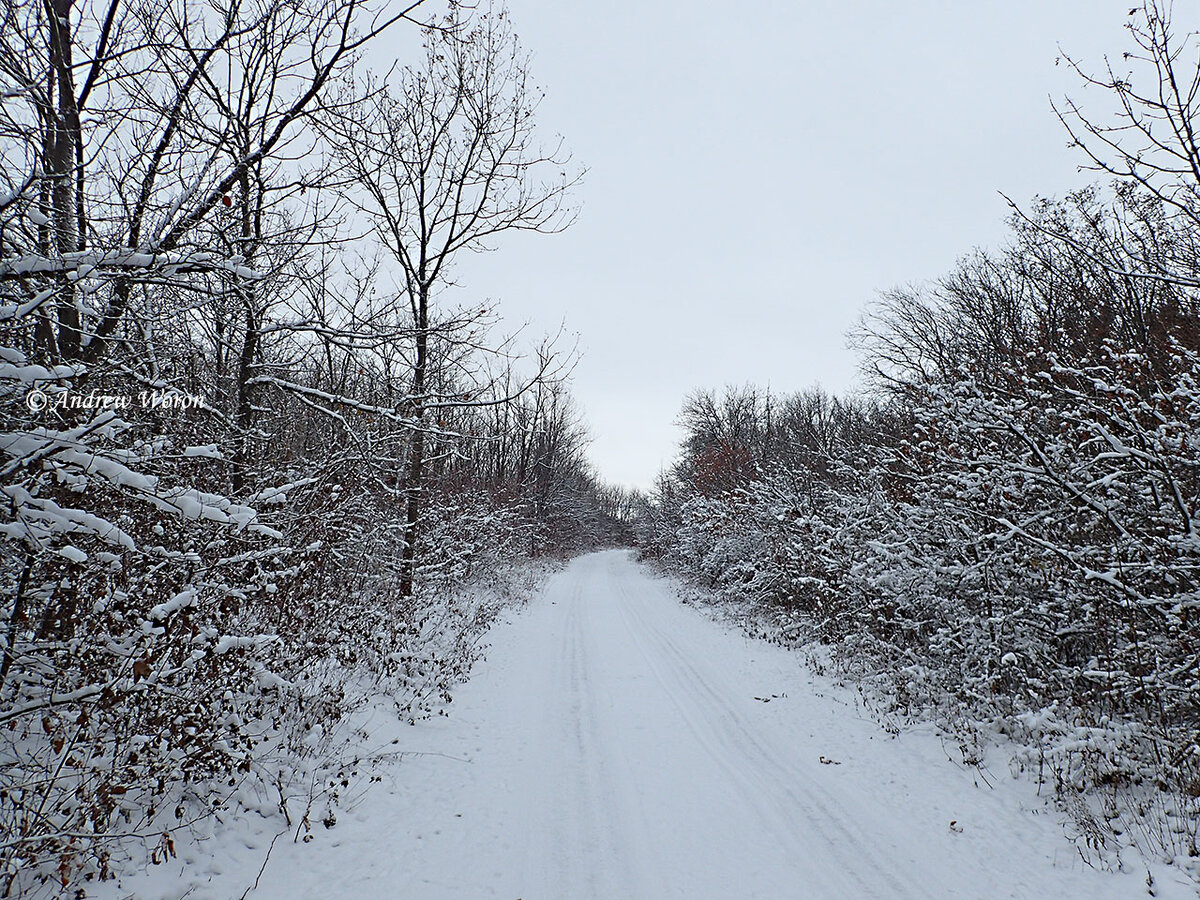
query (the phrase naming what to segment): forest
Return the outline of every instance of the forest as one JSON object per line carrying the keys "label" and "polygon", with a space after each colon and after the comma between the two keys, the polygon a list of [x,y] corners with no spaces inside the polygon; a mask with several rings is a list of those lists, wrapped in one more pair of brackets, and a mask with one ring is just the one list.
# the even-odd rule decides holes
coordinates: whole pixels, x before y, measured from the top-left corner
{"label": "forest", "polygon": [[1006,243],[969,252],[939,280],[884,291],[851,337],[863,363],[863,389],[843,396],[745,385],[695,390],[682,404],[678,453],[649,493],[606,483],[587,458],[590,435],[570,379],[579,355],[569,336],[507,324],[502,301],[456,279],[463,261],[519,231],[551,236],[572,226],[585,168],[536,126],[541,90],[503,6],[323,0],[4,0],[0,57],[0,896],[80,896],[138,863],[174,860],[177,834],[242,810],[283,821],[298,841],[335,814],[356,762],[355,714],[382,701],[404,723],[442,715],[502,610],[527,602],[559,563],[601,547],[636,546],[642,559],[691,585],[749,628],[851,684],[889,731],[932,721],[964,767],[1024,774],[1067,812],[1081,848],[1131,843],[1147,854],[1200,866],[1200,83],[1200,43],[1156,0],[1131,10],[1125,56],[1097,72],[1065,59],[1094,103],[1059,102],[1054,111],[1093,186],[1011,205]]}

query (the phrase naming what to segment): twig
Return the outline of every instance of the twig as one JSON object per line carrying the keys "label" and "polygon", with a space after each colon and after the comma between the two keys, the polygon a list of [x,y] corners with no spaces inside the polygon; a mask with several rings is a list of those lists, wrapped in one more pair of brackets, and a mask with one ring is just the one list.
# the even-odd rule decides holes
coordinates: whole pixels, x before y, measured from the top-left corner
{"label": "twig", "polygon": [[253,885],[247,888],[241,896],[240,900],[245,900],[250,893],[258,888],[261,878],[269,861],[269,858],[277,840],[290,829],[286,829],[276,834],[272,840],[269,846],[262,865]]}

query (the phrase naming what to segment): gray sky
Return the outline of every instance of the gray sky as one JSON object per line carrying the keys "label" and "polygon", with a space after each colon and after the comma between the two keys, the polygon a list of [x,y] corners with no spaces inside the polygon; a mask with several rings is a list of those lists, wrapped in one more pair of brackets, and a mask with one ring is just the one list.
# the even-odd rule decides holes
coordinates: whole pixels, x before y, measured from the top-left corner
{"label": "gray sky", "polygon": [[517,32],[533,56],[532,73],[547,93],[538,121],[547,139],[559,132],[589,173],[578,193],[580,219],[563,235],[516,235],[458,269],[458,279],[470,293],[496,299],[508,324],[527,320],[535,333],[565,327],[578,335],[583,354],[573,386],[595,438],[590,456],[605,479],[646,488],[674,454],[678,433],[673,423],[685,394],[698,388],[750,381],[785,393],[818,384],[836,393],[855,387],[857,361],[844,336],[881,289],[938,277],[974,246],[995,246],[1005,234],[1003,191],[1020,202],[1085,183],[1048,99],[1080,94],[1066,65],[1054,65],[1059,46],[1098,69],[1105,51],[1119,61],[1130,0],[1005,0],[1001,2],[765,2],[712,5],[657,0],[578,4],[540,0],[508,0]]}

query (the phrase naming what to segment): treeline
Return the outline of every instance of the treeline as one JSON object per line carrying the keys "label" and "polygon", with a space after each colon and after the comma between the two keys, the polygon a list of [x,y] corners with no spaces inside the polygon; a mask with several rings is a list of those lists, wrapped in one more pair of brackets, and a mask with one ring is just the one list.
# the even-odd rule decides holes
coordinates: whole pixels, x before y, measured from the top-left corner
{"label": "treeline", "polygon": [[[525,356],[499,332],[494,307],[450,292],[453,261],[509,230],[557,231],[571,221],[567,198],[578,172],[558,149],[540,147],[533,130],[538,95],[503,9],[425,13],[421,4],[366,4],[357,0],[229,0],[208,4],[12,0],[0,15],[0,753],[0,895],[37,896],[111,876],[138,846],[162,862],[188,824],[237,804],[256,804],[302,828],[335,799],[323,768],[338,756],[338,726],[370,697],[392,697],[401,717],[424,715],[471,663],[491,614],[521,588],[519,562],[612,541],[626,526],[619,494],[598,483],[584,457],[587,437],[566,387],[571,355],[549,343]],[[386,81],[364,72],[357,57],[384,39],[414,46]]]}
{"label": "treeline", "polygon": [[838,399],[816,391],[781,397],[750,387],[692,395],[680,419],[686,435],[678,462],[663,478],[640,532],[645,551],[739,600],[751,602],[784,638],[827,641],[841,670],[869,682],[899,713],[933,716],[960,740],[965,761],[973,761],[997,731],[1025,747],[1015,761],[1052,786],[1094,848],[1129,841],[1183,860],[1196,858],[1200,802],[1200,237],[1200,152],[1190,137],[1196,117],[1195,92],[1173,88],[1200,80],[1195,34],[1178,41],[1162,8],[1150,2],[1131,19],[1133,76],[1092,79],[1118,98],[1120,114],[1111,126],[1094,123],[1071,105],[1062,117],[1091,164],[1112,178],[1111,189],[1090,189],[1013,214],[1009,242],[999,251],[973,253],[933,285],[888,292],[857,334],[873,389],[863,397]]}

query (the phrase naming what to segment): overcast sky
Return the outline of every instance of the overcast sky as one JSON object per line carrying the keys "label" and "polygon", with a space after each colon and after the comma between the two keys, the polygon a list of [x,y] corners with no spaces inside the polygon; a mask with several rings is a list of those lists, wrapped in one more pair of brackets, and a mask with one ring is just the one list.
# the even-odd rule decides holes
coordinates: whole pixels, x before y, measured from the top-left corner
{"label": "overcast sky", "polygon": [[1000,2],[885,2],[878,0],[701,4],[658,0],[579,4],[550,0],[508,0],[517,32],[533,57],[532,74],[547,92],[538,119],[547,139],[560,133],[589,174],[577,194],[579,221],[563,235],[515,235],[457,270],[466,291],[498,300],[506,322],[577,333],[582,354],[573,386],[594,436],[591,457],[606,480],[645,488],[672,458],[679,435],[673,423],[685,395],[696,388],[753,382],[785,393],[818,384],[835,393],[855,388],[857,360],[845,334],[882,289],[938,277],[974,246],[996,246],[1005,236],[1003,191],[1018,201],[1065,191],[1086,181],[1050,108],[1050,97],[1081,93],[1066,66],[1054,64],[1060,47],[1096,67],[1126,49],[1129,0],[1004,0]]}

